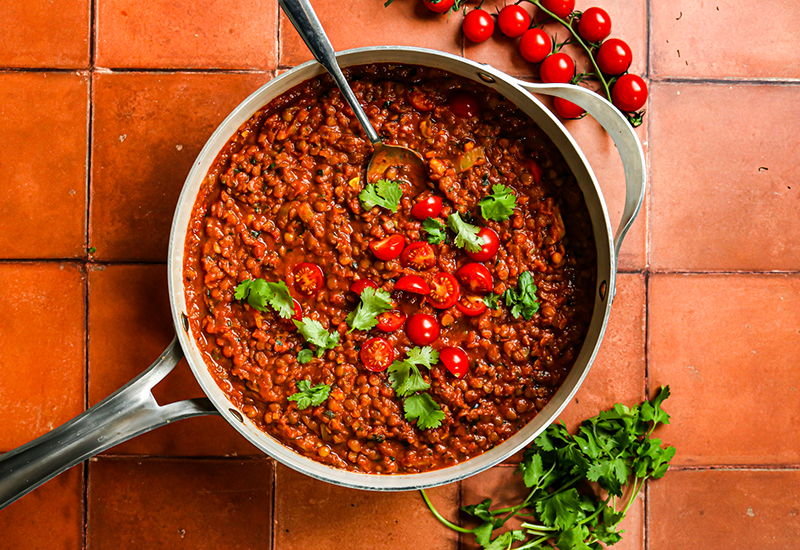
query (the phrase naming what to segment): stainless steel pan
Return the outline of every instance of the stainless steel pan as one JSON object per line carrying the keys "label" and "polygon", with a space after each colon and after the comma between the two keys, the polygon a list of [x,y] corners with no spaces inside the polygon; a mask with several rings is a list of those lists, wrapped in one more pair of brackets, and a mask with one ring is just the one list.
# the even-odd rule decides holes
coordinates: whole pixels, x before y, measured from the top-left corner
{"label": "stainless steel pan", "polygon": [[[580,87],[563,84],[536,84],[519,81],[489,66],[442,52],[418,48],[386,46],[349,50],[336,56],[341,67],[371,63],[409,63],[443,69],[497,90],[531,117],[549,136],[562,153],[580,185],[591,218],[597,250],[597,285],[593,315],[585,342],[568,377],[547,406],[530,423],[504,443],[464,463],[436,471],[410,475],[386,475],[364,474],[334,469],[297,454],[262,431],[233,406],[211,376],[188,329],[182,272],[185,238],[191,211],[200,185],[217,154],[239,127],[264,104],[300,83],[325,71],[317,62],[308,62],[272,80],[241,103],[214,132],[197,158],[185,182],[173,220],[169,249],[168,270],[172,314],[177,337],[164,352],[145,372],[111,396],[55,430],[0,457],[0,509],[61,472],[121,442],[168,423],[193,416],[219,414],[255,446],[283,464],[318,479],[353,488],[388,491],[405,490],[443,485],[476,474],[512,456],[554,421],[578,389],[587,374],[601,342],[614,296],[618,253],[624,236],[641,208],[645,187],[645,164],[641,144],[623,115],[603,98]],[[612,230],[606,206],[594,174],[580,148],[562,124],[532,93],[562,97],[586,109],[611,134],[624,165],[627,192],[625,208],[615,236]],[[150,392],[184,355],[207,397],[159,406]]]}

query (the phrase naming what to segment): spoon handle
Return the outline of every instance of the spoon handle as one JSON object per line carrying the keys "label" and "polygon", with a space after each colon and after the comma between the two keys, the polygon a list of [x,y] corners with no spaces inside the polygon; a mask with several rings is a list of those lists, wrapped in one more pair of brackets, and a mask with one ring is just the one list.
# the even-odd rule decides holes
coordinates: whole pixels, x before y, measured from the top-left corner
{"label": "spoon handle", "polygon": [[373,145],[381,141],[356,97],[346,80],[337,62],[334,50],[320,22],[308,0],[278,0],[281,6],[294,27],[298,32],[316,59],[331,75]]}

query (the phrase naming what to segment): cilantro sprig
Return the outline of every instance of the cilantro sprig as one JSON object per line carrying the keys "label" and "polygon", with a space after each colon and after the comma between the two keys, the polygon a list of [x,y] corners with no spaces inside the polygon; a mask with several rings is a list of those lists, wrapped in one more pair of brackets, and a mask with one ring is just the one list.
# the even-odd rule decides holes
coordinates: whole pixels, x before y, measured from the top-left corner
{"label": "cilantro sprig", "polygon": [[[517,470],[529,492],[528,496],[516,506],[492,510],[492,499],[463,507],[463,511],[480,521],[478,527],[469,530],[444,519],[432,505],[425,492],[421,491],[426,504],[438,520],[458,532],[474,534],[476,542],[486,550],[510,549],[513,543],[525,541],[519,548],[531,549],[556,547],[561,550],[595,550],[618,543],[622,538],[619,526],[647,479],[658,479],[664,476],[675,453],[675,447],[663,447],[661,440],[651,437],[658,424],[668,424],[670,416],[660,407],[669,394],[669,387],[665,385],[654,399],[630,408],[621,404],[584,421],[575,435],[570,434],[563,424],[552,424],[527,448]],[[493,533],[517,514],[535,518],[536,522],[523,522],[520,529],[508,531],[492,539]],[[595,482],[602,491],[593,491],[586,482]],[[627,493],[631,494],[627,501],[621,497]]]}
{"label": "cilantro sprig", "polygon": [[439,361],[439,353],[431,347],[427,346],[422,348],[416,347],[409,350],[405,359],[401,360],[395,360],[388,368],[390,382],[397,395],[405,398],[403,405],[406,420],[411,421],[416,420],[418,429],[425,430],[440,426],[445,416],[442,410],[428,393],[420,393],[430,388],[430,384],[425,381],[418,367],[424,366],[429,369]]}
{"label": "cilantro sprig", "polygon": [[447,236],[444,225],[440,220],[430,217],[423,221],[422,226],[423,230],[428,234],[426,238],[430,244],[440,244],[447,241]]}
{"label": "cilantro sprig", "polygon": [[526,271],[519,276],[516,289],[509,288],[504,292],[502,296],[513,317],[518,320],[521,316],[529,321],[535,313],[539,311],[540,305],[536,295],[537,287],[534,283],[534,279],[530,272]]}
{"label": "cilantro sprig", "polygon": [[479,235],[480,227],[468,223],[460,218],[459,212],[454,212],[448,216],[447,223],[448,227],[456,234],[454,241],[455,245],[461,248],[465,248],[468,252],[479,252],[485,243]]}
{"label": "cilantro sprig", "polygon": [[383,313],[392,310],[392,303],[390,294],[383,290],[367,287],[360,294],[361,301],[355,310],[351,311],[346,317],[346,321],[351,328],[350,333],[354,330],[369,330],[376,326],[378,322],[378,316]]}
{"label": "cilantro sprig", "polygon": [[237,300],[247,299],[248,304],[252,307],[262,312],[267,311],[267,304],[273,308],[282,318],[287,319],[291,318],[293,314],[293,299],[289,293],[289,290],[284,281],[274,282],[269,282],[263,279],[249,279],[243,281],[236,287],[234,297]]}
{"label": "cilantro sprig", "polygon": [[380,179],[376,184],[368,183],[360,193],[359,198],[367,210],[375,206],[386,208],[393,212],[397,212],[399,207],[399,203],[403,193],[398,182],[384,179]]}
{"label": "cilantro sprig", "polygon": [[[294,324],[297,328],[299,333],[303,336],[306,341],[316,346],[316,353],[317,357],[321,357],[325,350],[334,348],[339,342],[339,332],[328,332],[319,321],[303,317],[302,321],[293,320]],[[307,359],[309,355],[305,354],[301,360]]]}
{"label": "cilantro sprig", "polygon": [[516,197],[511,188],[501,184],[492,185],[492,193],[479,201],[482,216],[488,220],[504,221],[510,217],[513,213],[516,206]]}
{"label": "cilantro sprig", "polygon": [[311,406],[318,406],[328,399],[331,389],[330,385],[320,383],[312,387],[308,380],[301,380],[296,383],[298,391],[292,395],[288,397],[288,401],[296,401],[298,410],[303,410]]}

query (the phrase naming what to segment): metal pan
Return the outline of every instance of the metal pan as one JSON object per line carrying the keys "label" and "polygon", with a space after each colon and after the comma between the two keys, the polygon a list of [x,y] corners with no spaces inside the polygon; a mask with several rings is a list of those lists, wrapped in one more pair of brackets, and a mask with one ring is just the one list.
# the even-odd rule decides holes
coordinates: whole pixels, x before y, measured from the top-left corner
{"label": "metal pan", "polygon": [[[233,406],[212,377],[189,330],[182,275],[186,231],[199,186],[218,153],[240,126],[264,105],[291,88],[325,71],[316,61],[305,63],[275,78],[241,103],[214,132],[197,158],[185,182],[173,220],[169,247],[168,272],[172,315],[177,336],[164,353],[145,372],[111,396],[55,430],[0,457],[0,509],[61,472],[121,442],[168,423],[194,416],[219,414],[255,446],[278,461],[311,477],[351,488],[387,491],[409,490],[445,484],[474,475],[506,459],[526,445],[556,419],[582,383],[599,348],[606,327],[615,290],[618,254],[623,238],[641,208],[645,187],[645,164],[641,143],[623,115],[607,101],[586,89],[565,84],[535,84],[517,80],[489,66],[442,52],[419,48],[386,46],[349,50],[336,56],[340,67],[373,63],[404,63],[439,68],[490,87],[513,102],[546,132],[567,161],[584,195],[593,228],[597,252],[597,283],[593,314],[585,341],[568,377],[546,407],[520,431],[500,445],[468,461],[439,470],[417,474],[374,475],[333,469],[296,453],[259,429]],[[612,231],[606,205],[594,174],[579,146],[560,122],[532,93],[561,97],[579,105],[601,123],[614,140],[623,163],[626,182],[626,203],[616,236]],[[159,406],[150,392],[184,355],[207,397]]]}

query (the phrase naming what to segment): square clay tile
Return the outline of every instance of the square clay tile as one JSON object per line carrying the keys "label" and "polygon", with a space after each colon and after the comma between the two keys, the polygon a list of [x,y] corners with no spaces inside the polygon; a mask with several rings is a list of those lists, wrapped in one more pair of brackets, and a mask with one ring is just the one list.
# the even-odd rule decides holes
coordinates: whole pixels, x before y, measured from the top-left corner
{"label": "square clay tile", "polygon": [[[800,13],[795,2],[739,2],[735,0],[716,0],[712,2],[699,2],[692,0],[663,0],[651,2],[651,35],[652,75],[656,78],[711,78],[800,79],[800,51],[796,45],[797,30],[800,25]],[[761,30],[759,25],[767,25]]]}
{"label": "square clay tile", "polygon": [[0,4],[0,20],[3,32],[0,38],[0,67],[27,68],[64,68],[87,69],[90,64],[90,14],[91,0],[52,0],[48,1],[4,0]]}
{"label": "square clay tile", "polygon": [[8,451],[52,430],[84,411],[85,353],[84,276],[77,265],[52,263],[26,264],[2,263],[0,267],[0,309],[3,313],[0,329],[2,335],[0,352],[0,451]]}
{"label": "square clay tile", "polygon": [[0,256],[7,258],[68,258],[84,256],[86,204],[89,99],[87,74],[18,72],[14,73],[0,73],[0,133],[3,137],[0,155],[0,217],[3,221],[0,233]]}
{"label": "square clay tile", "polygon": [[2,536],[0,546],[3,550],[74,549],[84,548],[83,539],[83,465],[78,465],[57,476],[2,510],[0,510],[0,532]]}
{"label": "square clay tile", "polygon": [[659,430],[661,439],[678,449],[674,462],[680,465],[754,465],[797,464],[800,460],[800,415],[797,403],[800,396],[800,370],[796,367],[800,353],[800,275],[655,275],[650,277],[648,295],[648,355],[649,387],[653,393],[660,385],[670,385],[672,394],[663,407],[672,417],[671,424]]}
{"label": "square clay tile", "polygon": [[[161,265],[137,266],[116,265],[89,271],[89,400],[91,406],[120,388],[139,374],[153,362],[171,341],[175,334],[169,306],[166,267]],[[184,456],[213,456],[247,454],[263,455],[221,417],[187,419],[158,429],[110,449],[109,454],[177,455]],[[156,386],[152,393],[160,404],[204,396],[186,361],[182,360],[171,374]]]}
{"label": "square clay tile", "polygon": [[[314,9],[336,52],[348,49],[381,45],[398,45],[424,47],[456,54],[461,54],[461,32],[455,16],[447,23],[446,17],[431,12],[419,1],[398,0],[386,8],[383,1],[343,0],[339,2],[314,2]],[[280,67],[291,67],[312,59],[312,55],[281,9],[280,20]]]}
{"label": "square clay tile", "polygon": [[89,466],[87,547],[92,550],[171,550],[177,548],[190,548],[194,550],[267,550],[271,548],[273,467],[271,460],[213,460],[105,459],[91,459]]}
{"label": "square clay tile", "polygon": [[181,188],[199,151],[222,120],[253,91],[270,79],[270,74],[150,73],[99,73],[94,76],[93,152],[91,181],[90,246],[96,247],[95,259],[113,261],[128,260],[165,261],[171,221]]}
{"label": "square clay tile", "polygon": [[96,49],[96,64],[101,67],[118,68],[155,68],[236,69],[275,70],[277,57],[277,1],[206,0],[195,2],[176,2],[169,0],[153,0],[146,2],[126,0],[107,0],[98,3],[96,21],[97,44]]}
{"label": "square clay tile", "polygon": [[800,125],[800,86],[774,85],[670,84],[654,83],[651,90],[650,132],[651,154],[650,265],[657,270],[763,271],[800,269],[800,226],[797,222],[800,192],[797,175],[800,170],[800,158],[797,154],[797,129]]}
{"label": "square clay tile", "polygon": [[[277,465],[275,488],[275,549],[285,550],[313,548],[317,550],[376,550],[434,548],[438,550],[457,549],[459,535],[442,524],[430,513],[418,491],[392,492],[363,491],[345,488],[313,479],[281,465]],[[426,491],[434,506],[445,518],[455,518],[458,507],[458,484],[451,484]]]}
{"label": "square clay tile", "polygon": [[648,503],[648,534],[650,550],[689,550],[702,549],[731,550],[745,548],[756,548],[760,550],[785,550],[797,548],[800,537],[800,507],[797,496],[800,492],[800,471],[727,470],[693,471],[671,471],[663,479],[649,482]]}

